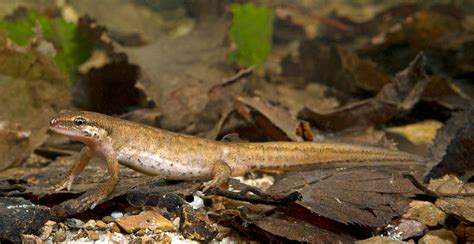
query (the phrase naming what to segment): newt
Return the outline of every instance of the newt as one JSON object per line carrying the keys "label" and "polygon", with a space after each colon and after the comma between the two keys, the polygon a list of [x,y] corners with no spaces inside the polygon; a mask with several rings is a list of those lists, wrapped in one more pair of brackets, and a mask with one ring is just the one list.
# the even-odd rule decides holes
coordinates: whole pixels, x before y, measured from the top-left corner
{"label": "newt", "polygon": [[81,151],[79,159],[73,165],[67,176],[54,186],[55,191],[66,189],[70,190],[75,177],[81,173],[92,157],[98,157],[107,162],[110,177],[100,186],[87,192],[81,197],[80,204],[83,209],[93,208],[112,192],[119,182],[119,164],[129,167],[144,174],[161,176],[166,179],[181,180],[211,180],[204,183],[203,192],[212,187],[218,187],[227,181],[229,177],[241,175],[252,170],[289,170],[313,168],[405,165],[406,166],[424,166],[424,158],[400,151],[371,146],[353,144],[333,143],[299,142],[267,142],[257,143],[235,142],[221,142],[172,132],[93,112],[82,111],[78,112],[60,112],[50,121],[50,129],[73,140],[81,142],[86,145]]}

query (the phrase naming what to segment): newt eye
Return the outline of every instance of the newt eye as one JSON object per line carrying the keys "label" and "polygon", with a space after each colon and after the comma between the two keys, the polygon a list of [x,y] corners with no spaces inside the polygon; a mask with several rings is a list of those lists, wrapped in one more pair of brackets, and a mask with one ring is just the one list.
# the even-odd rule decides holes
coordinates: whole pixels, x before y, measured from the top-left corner
{"label": "newt eye", "polygon": [[77,118],[74,120],[74,124],[77,126],[81,126],[85,124],[86,123],[85,119],[81,118]]}

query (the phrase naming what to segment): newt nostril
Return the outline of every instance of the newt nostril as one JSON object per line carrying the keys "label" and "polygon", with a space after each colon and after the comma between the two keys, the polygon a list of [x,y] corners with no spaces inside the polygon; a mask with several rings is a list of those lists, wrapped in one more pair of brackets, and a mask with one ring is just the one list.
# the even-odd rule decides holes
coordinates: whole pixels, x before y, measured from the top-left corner
{"label": "newt nostril", "polygon": [[56,119],[52,119],[50,122],[51,127],[52,126],[56,124],[57,122],[57,120]]}

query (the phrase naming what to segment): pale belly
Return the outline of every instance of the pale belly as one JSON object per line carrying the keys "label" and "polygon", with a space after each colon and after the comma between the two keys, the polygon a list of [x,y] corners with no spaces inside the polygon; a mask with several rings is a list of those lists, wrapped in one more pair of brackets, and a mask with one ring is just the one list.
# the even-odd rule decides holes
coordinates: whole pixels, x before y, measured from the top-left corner
{"label": "pale belly", "polygon": [[142,173],[150,175],[156,175],[168,179],[174,179],[178,180],[183,179],[203,179],[212,177],[212,168],[200,158],[192,155],[182,156],[178,159],[175,155],[173,158],[146,152],[141,152],[129,149],[117,152],[117,158],[120,164],[124,165]]}

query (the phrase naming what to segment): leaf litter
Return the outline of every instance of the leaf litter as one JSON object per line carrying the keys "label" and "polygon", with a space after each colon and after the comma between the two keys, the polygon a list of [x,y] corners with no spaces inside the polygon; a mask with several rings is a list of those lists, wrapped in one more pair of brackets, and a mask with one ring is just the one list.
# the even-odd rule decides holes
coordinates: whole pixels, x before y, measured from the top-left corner
{"label": "leaf litter", "polygon": [[[269,55],[260,66],[242,66],[229,63],[228,56],[236,47],[244,48],[242,42],[228,36],[233,20],[226,3],[213,3],[214,8],[203,7],[209,3],[188,3],[184,7],[133,3],[125,0],[119,9],[109,8],[112,15],[130,8],[146,14],[134,16],[134,20],[121,27],[124,18],[116,19],[96,11],[97,19],[85,16],[77,18],[78,29],[92,48],[90,57],[80,65],[73,64],[74,75],[68,77],[51,61],[59,47],[42,38],[41,31],[34,32],[36,38],[24,47],[13,45],[6,35],[1,35],[0,83],[6,86],[0,98],[7,108],[0,117],[9,126],[0,128],[0,137],[7,139],[0,152],[7,168],[0,173],[0,194],[3,198],[22,197],[40,206],[48,206],[52,218],[60,221],[71,215],[86,220],[105,216],[116,209],[138,216],[136,211],[146,211],[149,206],[157,206],[161,215],[178,222],[178,233],[197,241],[218,239],[226,226],[231,229],[226,238],[238,236],[238,240],[317,242],[349,242],[370,237],[371,233],[388,234],[387,224],[401,224],[411,199],[427,200],[458,220],[454,224],[446,223],[433,227],[446,232],[472,225],[472,196],[469,190],[472,173],[471,146],[472,138],[472,84],[465,81],[472,71],[472,33],[468,31],[465,13],[450,5],[419,6],[415,3],[382,5],[373,8],[383,10],[358,21],[334,14],[323,17],[324,7],[308,9],[297,3],[290,5],[268,5],[268,10],[274,11],[273,42]],[[88,166],[71,191],[52,192],[48,187],[69,169],[80,146],[67,140],[58,140],[46,133],[49,118],[63,108],[92,110],[174,131],[214,139],[230,140],[224,134],[237,132],[242,141],[333,141],[369,144],[409,151],[428,158],[425,180],[431,193],[400,174],[407,169],[364,168],[319,169],[305,171],[254,173],[243,178],[266,177],[274,184],[265,192],[232,183],[230,191],[211,196],[196,195],[200,182],[174,182],[148,177],[127,169],[122,170],[122,180],[114,193],[95,209],[79,214],[71,207],[77,195],[107,179],[105,168],[97,161]],[[193,194],[207,202],[202,210],[189,210],[186,201]],[[61,6],[56,12],[77,8],[81,13],[88,13],[88,1]],[[137,231],[135,239],[170,238],[176,233],[154,233],[139,237]],[[277,205],[270,200],[298,195],[303,196]],[[419,121],[437,121],[436,126],[417,126]],[[50,235],[60,241],[62,229],[57,229]],[[422,137],[414,138],[413,127],[422,132]],[[110,236],[118,227],[111,224],[107,229]],[[341,13],[352,13],[347,10],[348,5],[341,5]],[[149,30],[150,22],[162,27]],[[458,234],[459,240],[468,240],[469,236]],[[104,1],[104,7],[115,3]],[[441,126],[433,140],[434,131]],[[136,32],[130,25],[138,25]]]}

